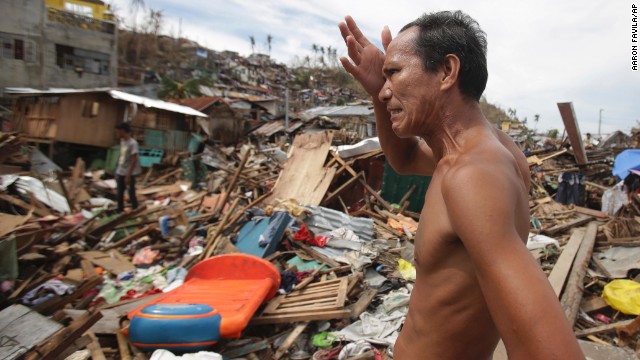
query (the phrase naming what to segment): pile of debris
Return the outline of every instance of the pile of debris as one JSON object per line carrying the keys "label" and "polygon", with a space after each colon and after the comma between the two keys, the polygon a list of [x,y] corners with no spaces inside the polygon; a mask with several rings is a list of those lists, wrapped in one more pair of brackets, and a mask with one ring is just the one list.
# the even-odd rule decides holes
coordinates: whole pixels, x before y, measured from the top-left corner
{"label": "pile of debris", "polygon": [[[261,148],[249,144],[227,148],[211,148],[196,156],[185,156],[175,161],[176,166],[157,165],[141,176],[137,191],[142,207],[115,214],[115,180],[106,179],[102,171],[87,171],[81,159],[68,172],[3,175],[0,187],[0,263],[2,279],[0,333],[6,341],[0,352],[6,358],[148,359],[155,348],[193,352],[205,348],[202,359],[283,359],[387,359],[405,319],[416,273],[413,264],[413,242],[420,214],[411,211],[413,199],[425,197],[417,182],[400,189],[393,204],[380,193],[385,158],[376,142],[368,140],[356,146],[332,148],[333,132],[298,135],[290,146]],[[619,281],[639,276],[640,214],[618,209],[616,213],[589,208],[584,204],[560,204],[557,194],[573,194],[574,189],[560,190],[558,175],[575,167],[587,172],[587,193],[599,190],[600,198],[610,187],[611,162],[607,158],[578,166],[565,150],[549,149],[530,156],[532,229],[528,246],[545,271],[579,337],[593,343],[631,347],[635,351],[640,310],[625,307],[636,302],[621,295]],[[624,208],[636,209],[640,199],[636,193]],[[172,355],[157,349],[153,358]]]}

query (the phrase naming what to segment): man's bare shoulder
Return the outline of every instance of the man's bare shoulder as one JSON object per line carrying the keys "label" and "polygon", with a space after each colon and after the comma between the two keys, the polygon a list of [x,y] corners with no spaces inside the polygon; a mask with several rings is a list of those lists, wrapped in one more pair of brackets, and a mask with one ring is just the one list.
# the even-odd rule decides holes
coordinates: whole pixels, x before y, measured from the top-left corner
{"label": "man's bare shoulder", "polygon": [[513,186],[520,186],[524,184],[526,191],[529,177],[526,159],[522,153],[509,138],[507,142],[496,133],[476,137],[473,142],[464,147],[455,157],[445,175],[445,183],[456,184],[461,179],[469,179],[482,180],[487,185],[498,183],[505,185],[506,180]]}
{"label": "man's bare shoulder", "polygon": [[443,175],[443,196],[450,190],[456,192],[499,191],[505,194],[524,191],[523,182],[517,160],[509,150],[497,141],[495,142],[478,142],[464,151],[457,155]]}

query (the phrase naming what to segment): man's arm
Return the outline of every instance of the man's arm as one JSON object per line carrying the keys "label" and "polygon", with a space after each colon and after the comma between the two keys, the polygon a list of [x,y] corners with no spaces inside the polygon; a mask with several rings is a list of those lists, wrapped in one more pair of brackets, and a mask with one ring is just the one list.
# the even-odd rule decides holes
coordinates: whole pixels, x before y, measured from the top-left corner
{"label": "man's arm", "polygon": [[476,163],[461,165],[444,176],[442,192],[453,229],[464,245],[474,265],[479,282],[493,320],[505,344],[509,359],[584,359],[571,328],[557,298],[540,266],[529,253],[516,227],[528,223],[528,207],[517,202],[526,202],[522,181],[512,168],[511,164],[497,161],[484,161],[480,164]]}
{"label": "man's arm", "polygon": [[[385,57],[384,53],[369,41],[363,34],[351,17],[347,16],[344,22],[339,24],[340,31],[347,46],[349,56],[353,63],[343,56],[340,60],[343,66],[363,87],[372,98],[376,121],[376,127],[382,148],[391,166],[398,172],[402,174],[432,175],[436,165],[433,153],[426,143],[415,137],[404,139],[399,138],[392,130],[389,113],[386,108],[386,104],[379,100],[379,93],[386,81],[383,75],[382,69]],[[382,42],[385,50],[392,38],[389,30],[386,26],[382,33]]]}

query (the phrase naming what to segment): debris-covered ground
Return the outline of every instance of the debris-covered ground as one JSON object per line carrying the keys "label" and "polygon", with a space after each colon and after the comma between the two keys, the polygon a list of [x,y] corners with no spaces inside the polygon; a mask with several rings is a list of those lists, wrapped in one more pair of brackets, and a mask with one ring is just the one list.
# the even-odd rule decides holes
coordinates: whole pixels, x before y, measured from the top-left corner
{"label": "debris-covered ground", "polygon": [[[136,182],[140,208],[115,213],[115,180],[100,170],[88,170],[80,158],[71,169],[60,169],[41,153],[27,146],[19,134],[0,134],[0,221],[0,274],[2,281],[0,325],[2,359],[172,359],[172,353],[151,350],[153,343],[174,351],[179,347],[191,354],[205,348],[197,359],[377,359],[393,357],[391,348],[403,324],[415,275],[412,246],[419,218],[419,199],[424,197],[424,178],[401,182],[385,166],[384,155],[373,139],[354,146],[332,147],[332,132],[297,135],[291,144],[242,144],[235,147],[208,147],[201,155],[184,155],[146,169]],[[640,319],[640,207],[636,173],[623,186],[612,174],[613,159],[624,149],[587,149],[587,163],[578,164],[572,150],[553,146],[527,152],[531,173],[531,234],[527,245],[546,273],[587,356],[594,358],[633,358],[639,350]],[[183,304],[205,302],[198,310]]]}

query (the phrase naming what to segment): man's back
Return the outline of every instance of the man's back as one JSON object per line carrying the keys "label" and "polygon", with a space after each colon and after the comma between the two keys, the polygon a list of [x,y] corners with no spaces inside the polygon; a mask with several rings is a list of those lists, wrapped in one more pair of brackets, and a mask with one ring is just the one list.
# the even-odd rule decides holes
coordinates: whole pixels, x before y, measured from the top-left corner
{"label": "man's back", "polygon": [[513,198],[513,206],[518,215],[517,220],[519,233],[524,240],[528,231],[527,180],[527,163],[523,155],[508,137],[498,130],[484,129],[469,137],[474,139],[458,152],[442,159],[433,175],[422,212],[415,245],[415,259],[417,271],[417,280],[411,297],[410,312],[394,351],[396,358],[401,359],[421,358],[430,359],[489,359],[499,339],[499,335],[483,296],[472,261],[464,245],[453,230],[442,191],[442,184],[460,167],[477,167],[488,165],[481,159],[491,159],[498,164],[510,164],[510,166],[500,166],[495,171],[505,172],[501,176],[512,178],[513,186],[521,188],[520,196]]}

